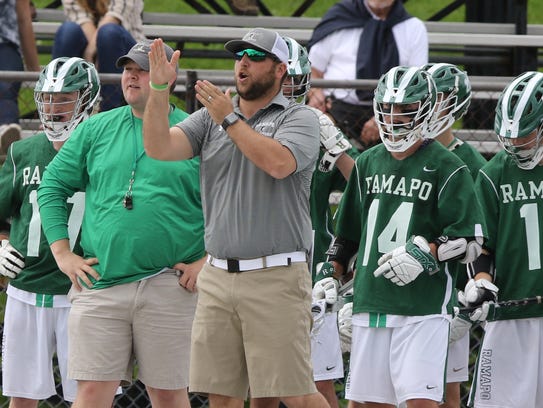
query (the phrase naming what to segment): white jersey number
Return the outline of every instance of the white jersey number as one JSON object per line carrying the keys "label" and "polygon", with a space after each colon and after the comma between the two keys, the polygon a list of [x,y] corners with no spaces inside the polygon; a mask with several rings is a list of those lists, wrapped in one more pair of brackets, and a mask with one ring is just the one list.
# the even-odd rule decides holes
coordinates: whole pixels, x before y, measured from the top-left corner
{"label": "white jersey number", "polygon": [[[387,253],[405,244],[407,240],[407,236],[408,228],[412,214],[413,207],[413,203],[402,202],[390,219],[388,223],[377,239],[379,253]],[[368,214],[368,222],[366,234],[366,243],[364,251],[364,255],[362,265],[367,266],[372,243],[375,232],[375,220],[377,219],[379,203],[379,198],[372,201]]]}
{"label": "white jersey number", "polygon": [[526,232],[526,237],[528,254],[529,270],[537,270],[541,269],[541,255],[538,208],[536,203],[522,205],[520,209],[520,216],[524,219]]}
{"label": "white jersey number", "polygon": [[[39,251],[41,236],[41,217],[39,212],[39,208],[37,200],[37,190],[32,190],[29,195],[29,201],[32,206],[32,216],[29,225],[27,249],[27,256],[32,257],[36,257],[39,255]],[[85,204],[85,199],[84,192],[76,192],[72,197],[68,198],[67,202],[73,205],[68,221],[68,229],[70,245],[70,249],[73,249],[80,230],[81,228]]]}

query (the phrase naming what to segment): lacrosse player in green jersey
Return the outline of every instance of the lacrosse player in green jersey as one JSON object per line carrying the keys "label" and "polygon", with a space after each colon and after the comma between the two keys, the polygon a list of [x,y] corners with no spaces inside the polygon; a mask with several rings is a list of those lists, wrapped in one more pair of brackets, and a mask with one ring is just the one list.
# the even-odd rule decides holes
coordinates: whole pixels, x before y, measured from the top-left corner
{"label": "lacrosse player in green jersey", "polygon": [[[59,270],[41,228],[37,199],[37,190],[46,167],[68,139],[76,126],[90,115],[97,101],[100,88],[98,73],[93,65],[80,58],[61,57],[51,61],[41,72],[34,91],[35,102],[44,131],[12,144],[8,152],[7,159],[0,171],[0,220],[12,219],[9,239],[2,239],[0,250],[0,273],[11,279],[7,289],[7,301],[4,318],[2,382],[3,395],[11,397],[10,407],[37,407],[40,400],[56,394],[52,360],[56,352],[60,370],[64,400],[74,401],[76,392],[76,381],[67,379],[67,324],[70,305],[67,296],[71,283],[68,277]],[[70,244],[75,252],[80,253],[79,236],[84,209],[84,192],[77,192],[62,203],[69,210],[68,228],[70,232]]]}
{"label": "lacrosse player in green jersey", "polygon": [[[476,189],[485,216],[489,237],[483,248],[483,253],[473,266],[473,279],[466,286],[465,295],[470,305],[478,305],[483,299],[496,300],[499,291],[499,301],[515,300],[543,294],[543,220],[543,72],[525,72],[517,77],[503,90],[497,103],[494,130],[503,149],[482,168],[476,182]],[[487,320],[484,338],[479,353],[476,372],[472,384],[469,404],[475,407],[513,407],[534,408],[543,406],[543,305],[537,304],[514,307],[493,308],[491,303],[485,302],[474,313],[474,319]]]}
{"label": "lacrosse player in green jersey", "polygon": [[408,407],[437,407],[443,400],[448,341],[455,276],[447,267],[447,261],[458,259],[464,263],[473,261],[480,252],[483,236],[482,219],[469,170],[464,163],[440,144],[426,138],[436,103],[436,89],[434,81],[427,72],[417,68],[399,66],[391,69],[379,79],[374,98],[374,111],[383,143],[362,153],[357,159],[338,210],[335,238],[328,252],[340,276],[345,269],[348,261],[357,252],[352,313],[352,344],[349,375],[346,385],[346,398],[351,400],[350,406],[392,407],[405,402]]}
{"label": "lacrosse player in green jersey", "polygon": [[[314,380],[319,392],[323,394],[332,408],[338,408],[338,401],[334,384],[335,379],[343,378],[344,372],[342,353],[337,323],[338,291],[338,281],[326,272],[332,270],[326,267],[326,252],[333,236],[333,216],[329,202],[330,193],[344,190],[348,178],[354,166],[354,157],[358,153],[328,116],[315,108],[312,108],[319,117],[321,148],[317,165],[312,177],[310,197],[310,212],[314,235],[312,255],[312,273],[314,285],[312,310],[316,319],[313,326],[311,338],[311,350]],[[287,75],[283,84],[283,94],[292,102],[305,103],[310,87],[311,66],[306,48],[290,37],[283,37],[289,48]]]}
{"label": "lacrosse player in green jersey", "polygon": [[[487,161],[474,147],[453,136],[452,125],[466,113],[470,104],[472,94],[470,81],[466,73],[453,64],[443,63],[432,63],[421,67],[431,75],[436,85],[437,93],[436,107],[430,124],[428,137],[436,140],[457,156],[467,165],[474,181],[479,170]],[[460,408],[461,399],[460,392],[460,383],[469,379],[469,332],[472,322],[463,316],[459,315],[454,317],[451,323],[448,358],[447,357],[446,394],[445,401],[441,406],[445,408]],[[455,287],[459,290],[463,290],[467,282],[467,266],[457,261],[448,262],[448,269],[454,269],[457,278]]]}

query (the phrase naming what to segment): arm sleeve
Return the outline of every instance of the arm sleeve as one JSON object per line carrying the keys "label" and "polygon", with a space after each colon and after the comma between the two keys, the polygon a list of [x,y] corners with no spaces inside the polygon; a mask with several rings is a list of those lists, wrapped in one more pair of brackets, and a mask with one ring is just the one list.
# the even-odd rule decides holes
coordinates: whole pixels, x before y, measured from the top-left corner
{"label": "arm sleeve", "polygon": [[362,213],[361,208],[361,191],[359,185],[359,164],[357,159],[348,181],[337,211],[336,230],[336,236],[341,237],[347,240],[359,243],[361,235],[360,234],[362,222],[360,217]]}
{"label": "arm sleeve", "polygon": [[84,191],[88,178],[86,169],[88,144],[84,134],[76,135],[83,126],[81,123],[48,166],[38,189],[38,203],[40,210],[42,225],[46,238],[50,244],[61,239],[69,239],[67,223],[68,219],[68,212],[67,199],[77,191]]}

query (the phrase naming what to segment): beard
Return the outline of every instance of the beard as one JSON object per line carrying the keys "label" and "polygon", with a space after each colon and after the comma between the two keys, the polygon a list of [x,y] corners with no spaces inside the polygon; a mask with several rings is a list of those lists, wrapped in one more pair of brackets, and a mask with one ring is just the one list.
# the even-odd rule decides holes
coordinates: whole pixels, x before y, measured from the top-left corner
{"label": "beard", "polygon": [[239,96],[245,100],[249,101],[258,99],[267,94],[274,87],[275,83],[274,72],[274,68],[271,68],[261,80],[257,82],[253,82],[250,86],[243,90],[242,91],[236,82],[236,90]]}

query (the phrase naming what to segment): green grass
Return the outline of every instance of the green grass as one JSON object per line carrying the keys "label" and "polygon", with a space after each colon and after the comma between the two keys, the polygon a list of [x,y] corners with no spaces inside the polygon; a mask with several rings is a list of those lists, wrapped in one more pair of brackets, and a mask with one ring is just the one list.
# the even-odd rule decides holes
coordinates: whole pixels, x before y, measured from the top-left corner
{"label": "green grass", "polygon": [[[410,0],[405,3],[406,8],[411,14],[424,20],[426,20],[440,10],[452,2],[452,0]],[[155,12],[186,13],[196,13],[196,11],[183,1],[177,0],[155,0],[145,2],[144,11]],[[303,4],[303,0],[278,1],[272,0],[264,0],[263,2],[273,15],[284,16],[289,16]],[[540,0],[528,0],[528,23],[533,24],[543,24],[543,11]],[[304,14],[304,16],[311,17],[321,17],[331,5],[335,4],[337,0],[315,0]],[[463,5],[451,15],[446,18],[447,21],[464,21],[465,8]],[[36,7],[43,7],[50,3],[50,0],[34,0]],[[224,0],[216,0],[219,5],[229,12],[231,11]]]}

